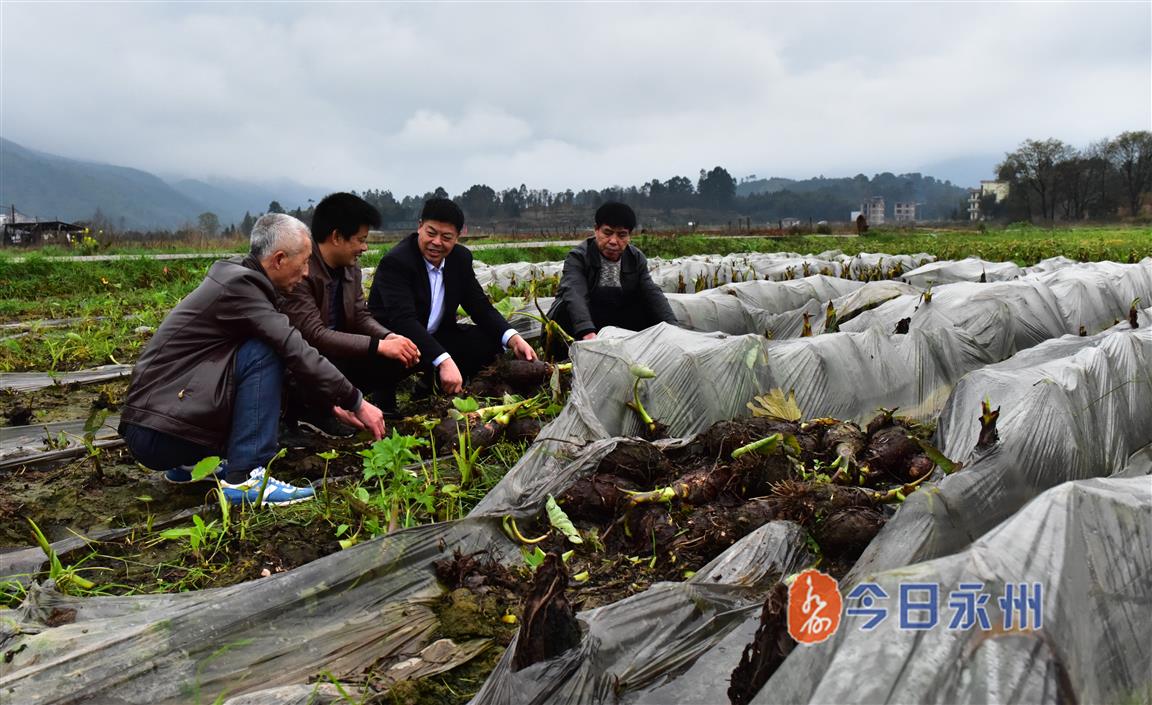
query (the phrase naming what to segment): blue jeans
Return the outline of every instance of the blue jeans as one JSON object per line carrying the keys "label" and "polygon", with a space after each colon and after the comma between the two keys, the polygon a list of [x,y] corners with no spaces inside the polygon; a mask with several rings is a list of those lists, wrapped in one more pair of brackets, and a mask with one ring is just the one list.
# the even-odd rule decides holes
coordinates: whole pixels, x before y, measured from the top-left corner
{"label": "blue jeans", "polygon": [[235,484],[246,480],[252,468],[265,465],[278,451],[278,425],[281,404],[282,362],[273,349],[259,340],[251,339],[240,346],[234,359],[235,392],[231,430],[226,449],[215,449],[200,445],[172,435],[134,424],[124,424],[124,439],[136,459],[142,464],[155,470],[165,470],[182,465],[191,465],[210,455],[223,454],[227,459],[225,481]]}

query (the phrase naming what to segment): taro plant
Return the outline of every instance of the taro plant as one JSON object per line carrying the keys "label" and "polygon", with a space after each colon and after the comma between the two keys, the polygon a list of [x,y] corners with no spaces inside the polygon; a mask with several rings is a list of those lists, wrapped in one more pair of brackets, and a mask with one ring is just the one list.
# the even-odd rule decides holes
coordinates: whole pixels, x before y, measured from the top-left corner
{"label": "taro plant", "polygon": [[[189,527],[174,527],[158,532],[156,541],[186,539],[193,555],[202,563],[208,563],[220,549],[231,527],[231,506],[218,485],[213,491],[219,508],[220,518],[207,522],[199,515],[192,515],[193,525]],[[194,465],[190,473],[194,481],[202,480],[216,471],[222,460],[217,456],[208,456]],[[205,551],[211,546],[211,554]],[[243,533],[244,522],[240,526]]]}
{"label": "taro plant", "polygon": [[413,449],[428,445],[427,441],[410,435],[400,435],[394,428],[391,436],[377,441],[367,450],[359,451],[364,458],[364,481],[376,483],[378,494],[374,497],[362,486],[357,489],[357,496],[361,501],[385,510],[388,518],[388,532],[394,531],[401,526],[412,526],[415,512],[418,508],[431,515],[434,510],[434,491],[414,473],[408,470],[407,465],[420,462],[420,457]]}
{"label": "taro plant", "polygon": [[661,434],[661,425],[651,417],[644,407],[640,400],[639,390],[642,382],[646,380],[655,378],[656,374],[652,369],[644,365],[637,363],[630,366],[629,371],[635,379],[632,390],[632,399],[626,402],[626,406],[634,411],[640,418],[644,425],[644,429],[650,439],[654,439]]}
{"label": "taro plant", "polygon": [[26,518],[38,545],[47,557],[49,565],[49,576],[61,590],[66,591],[72,585],[83,593],[93,590],[97,584],[79,575],[77,566],[65,566],[41,530],[31,518]]}

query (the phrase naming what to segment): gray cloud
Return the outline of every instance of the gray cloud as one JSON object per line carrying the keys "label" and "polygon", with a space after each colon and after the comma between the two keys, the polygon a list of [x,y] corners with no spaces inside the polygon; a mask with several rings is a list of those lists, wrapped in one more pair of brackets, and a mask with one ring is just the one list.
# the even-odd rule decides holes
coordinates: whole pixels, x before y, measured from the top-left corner
{"label": "gray cloud", "polygon": [[286,178],[322,188],[389,188],[400,194],[424,192],[441,184],[456,194],[474,183],[555,188],[632,184],[721,164],[737,175],[827,176],[902,170],[973,154],[1003,153],[1027,138],[1056,137],[1077,145],[1152,124],[1152,5],[1096,2],[1063,4],[873,3],[656,5],[636,4],[3,4],[1,127],[5,137],[40,150],[192,177],[223,176],[262,181]]}

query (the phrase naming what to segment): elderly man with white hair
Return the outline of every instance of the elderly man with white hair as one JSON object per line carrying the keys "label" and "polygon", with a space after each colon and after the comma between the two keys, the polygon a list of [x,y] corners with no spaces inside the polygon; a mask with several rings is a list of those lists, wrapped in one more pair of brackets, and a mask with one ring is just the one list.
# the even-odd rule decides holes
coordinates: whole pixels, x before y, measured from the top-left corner
{"label": "elderly man with white hair", "polygon": [[168,482],[191,482],[190,467],[205,457],[217,455],[227,459],[208,480],[220,480],[224,495],[233,505],[256,501],[263,485],[265,504],[289,504],[313,498],[313,490],[265,478],[265,466],[277,452],[282,376],[285,369],[334,403],[333,412],[344,422],[369,431],[378,440],[384,432],[383,415],[334,366],[307,343],[277,307],[281,295],[291,290],[307,273],[312,247],[307,225],[285,214],[267,214],[258,219],[252,230],[250,255],[215,262],[204,281],[166,316],[136,364],[121,416],[120,432],[137,461],[150,468],[163,471]]}

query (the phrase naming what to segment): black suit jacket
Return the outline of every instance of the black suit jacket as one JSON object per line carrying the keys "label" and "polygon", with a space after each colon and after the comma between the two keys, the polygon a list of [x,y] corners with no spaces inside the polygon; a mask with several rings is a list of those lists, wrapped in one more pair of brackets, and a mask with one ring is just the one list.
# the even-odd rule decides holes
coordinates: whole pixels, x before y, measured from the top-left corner
{"label": "black suit jacket", "polygon": [[[425,261],[417,246],[417,234],[413,233],[389,250],[377,266],[369,294],[368,306],[376,320],[395,333],[408,337],[419,347],[422,359],[430,362],[447,350],[426,329],[431,307],[431,292]],[[460,305],[477,325],[498,343],[504,332],[511,328],[506,319],[495,310],[474,274],[472,252],[458,243],[445,259],[443,271],[444,283],[444,313],[437,332],[457,328],[457,309]]]}

